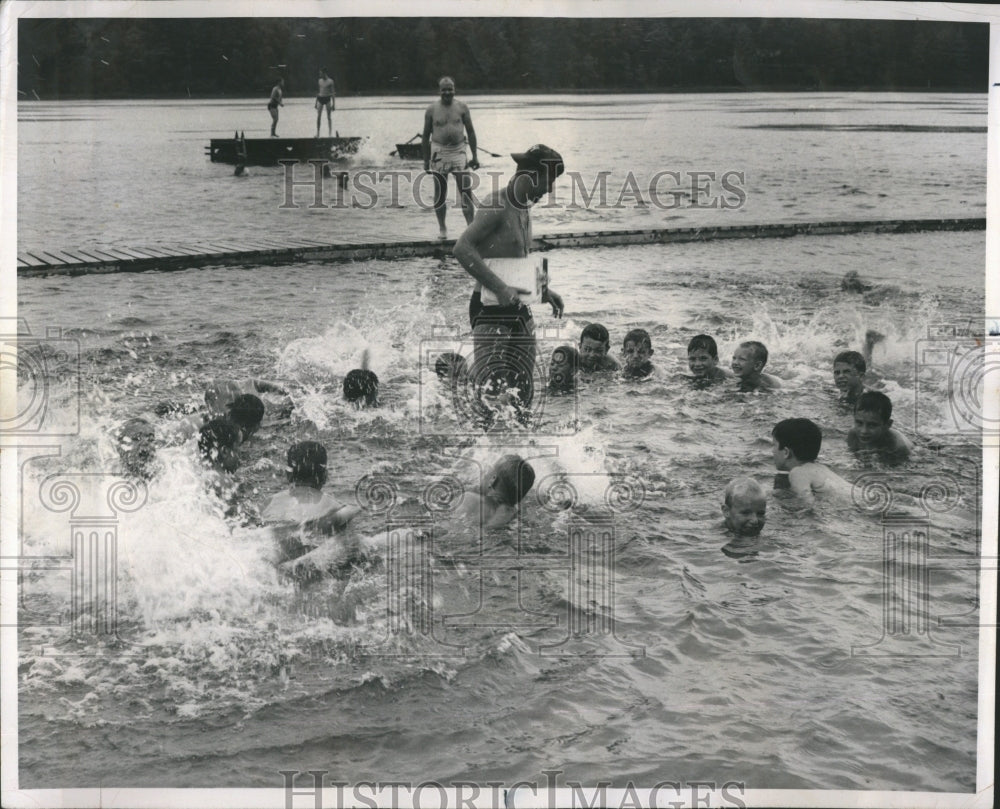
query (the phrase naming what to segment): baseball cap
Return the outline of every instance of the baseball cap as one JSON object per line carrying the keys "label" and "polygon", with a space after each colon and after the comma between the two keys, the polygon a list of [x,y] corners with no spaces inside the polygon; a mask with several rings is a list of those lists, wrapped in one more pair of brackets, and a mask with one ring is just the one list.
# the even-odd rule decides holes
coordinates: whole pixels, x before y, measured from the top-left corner
{"label": "baseball cap", "polygon": [[535,144],[525,152],[519,153],[512,153],[511,156],[521,168],[542,168],[558,177],[564,172],[565,166],[561,155],[553,149],[542,144]]}

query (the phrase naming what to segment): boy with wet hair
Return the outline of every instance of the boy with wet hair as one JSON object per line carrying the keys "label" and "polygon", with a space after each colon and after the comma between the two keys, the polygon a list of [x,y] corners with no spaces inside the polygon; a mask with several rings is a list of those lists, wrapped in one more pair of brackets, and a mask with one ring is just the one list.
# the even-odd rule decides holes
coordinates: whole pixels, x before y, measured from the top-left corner
{"label": "boy with wet hair", "polygon": [[461,355],[455,352],[444,352],[436,358],[434,369],[437,376],[440,380],[454,383],[459,381],[468,375],[468,364],[465,358]]}
{"label": "boy with wet hair", "polygon": [[517,515],[519,503],[533,486],[536,475],[531,464],[516,454],[508,454],[499,459],[485,476],[478,493],[466,497],[456,515],[456,519],[466,521],[470,527],[475,525],[478,519],[478,528],[491,529],[505,526]]}
{"label": "boy with wet hair", "polygon": [[739,390],[743,392],[760,391],[769,391],[781,387],[780,380],[768,374],[762,373],[768,359],[768,351],[765,345],[758,341],[746,341],[741,343],[734,353],[732,361],[732,369],[739,382]]}
{"label": "boy with wet hair", "polygon": [[580,367],[584,370],[590,372],[603,372],[619,370],[619,364],[608,353],[610,349],[610,337],[607,329],[601,323],[590,323],[582,331],[579,343]]}
{"label": "boy with wet hair", "polygon": [[836,355],[833,362],[833,373],[834,383],[840,393],[841,401],[853,405],[857,399],[864,391],[863,377],[867,370],[867,364],[863,355],[856,351],[845,351]]}
{"label": "boy with wet hair", "polygon": [[379,379],[373,371],[363,368],[350,370],[343,380],[343,390],[344,398],[349,402],[355,404],[359,407],[378,407]]}
{"label": "boy with wet hair", "polygon": [[549,368],[548,390],[552,393],[566,393],[575,389],[575,382],[576,372],[579,367],[579,354],[575,347],[569,346],[560,346],[553,350]]}
{"label": "boy with wet hair", "polygon": [[816,462],[822,441],[822,434],[818,425],[808,419],[794,418],[781,421],[772,429],[772,456],[778,473],[787,473],[789,488],[803,500],[811,503],[817,495],[824,499],[829,497],[850,498],[851,485],[824,465]]}
{"label": "boy with wet hair", "polygon": [[711,382],[721,381],[728,378],[729,374],[726,370],[718,366],[718,350],[716,342],[710,335],[700,334],[690,340],[687,347],[688,362],[689,368],[696,379]]}
{"label": "boy with wet hair", "polygon": [[202,426],[199,431],[198,448],[200,457],[213,469],[218,472],[233,472],[239,467],[239,461],[236,449],[242,438],[240,428],[227,417],[215,417]]}
{"label": "boy with wet hair", "polygon": [[[275,525],[275,532],[283,561],[300,558],[320,545],[315,536],[329,537],[343,530],[360,511],[360,507],[343,504],[331,494],[322,491],[328,477],[326,448],[316,441],[303,441],[295,444],[288,449],[286,470],[289,488],[272,496],[265,506],[262,515],[265,522]],[[350,549],[345,545],[330,549],[332,562],[334,556],[346,561]],[[314,571],[319,570],[314,558],[304,565]]]}
{"label": "boy with wet hair", "polygon": [[852,451],[876,451],[887,460],[898,462],[907,460],[912,447],[904,436],[892,428],[892,402],[885,394],[875,391],[866,391],[859,396],[854,406],[854,425],[848,433],[847,438],[848,449]]}
{"label": "boy with wet hair", "polygon": [[246,393],[238,395],[227,407],[229,419],[241,429],[241,440],[245,441],[257,430],[263,419],[265,407],[261,399],[255,395]]}
{"label": "boy with wet hair", "polygon": [[624,362],[623,376],[627,379],[646,379],[653,373],[653,365],[649,358],[654,353],[651,343],[650,335],[646,330],[637,328],[628,332],[624,338],[622,351]]}
{"label": "boy with wet hair", "polygon": [[722,509],[726,528],[739,536],[748,537],[758,535],[763,528],[766,518],[767,496],[761,485],[751,478],[745,476],[732,479],[725,488]]}
{"label": "boy with wet hair", "polygon": [[123,473],[127,476],[148,481],[152,476],[156,452],[154,427],[144,418],[132,418],[125,422],[115,435],[116,448],[118,452]]}

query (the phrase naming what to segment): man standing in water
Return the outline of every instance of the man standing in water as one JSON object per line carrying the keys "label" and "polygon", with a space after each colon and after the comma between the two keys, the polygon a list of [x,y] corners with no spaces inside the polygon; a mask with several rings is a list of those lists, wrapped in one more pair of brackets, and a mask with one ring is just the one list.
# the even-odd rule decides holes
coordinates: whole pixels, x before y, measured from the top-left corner
{"label": "man standing in water", "polygon": [[276,133],[276,128],[279,118],[278,106],[283,106],[283,88],[284,84],[282,78],[278,78],[277,82],[272,89],[270,98],[268,104],[268,110],[272,119],[271,131],[270,133],[271,137],[279,137]]}
{"label": "man standing in water", "polygon": [[[565,169],[561,156],[549,147],[539,144],[522,153],[512,154],[518,168],[507,186],[493,195],[476,212],[474,220],[459,238],[454,249],[454,255],[476,282],[469,307],[474,343],[474,360],[470,373],[475,389],[486,392],[505,384],[508,389],[517,388],[518,396],[515,404],[523,413],[533,399],[535,350],[534,323],[530,309],[517,296],[528,291],[508,286],[490,267],[490,258],[527,258],[531,247],[530,207],[552,190],[555,180]],[[551,305],[555,317],[561,317],[564,306],[560,296],[546,286],[540,299]],[[484,287],[496,295],[498,304],[483,305],[482,292]]]}
{"label": "man standing in water", "polygon": [[332,137],[332,110],[335,109],[335,90],[334,81],[328,74],[325,68],[320,68],[319,72],[318,91],[316,102],[317,116],[316,138],[320,137],[320,130],[323,111],[325,106],[327,115],[328,127],[328,135]]}
{"label": "man standing in water", "polygon": [[[453,79],[446,76],[439,80],[440,99],[432,103],[426,110],[422,143],[424,170],[432,174],[435,187],[434,206],[439,225],[439,239],[447,239],[446,220],[447,174],[454,173],[461,200],[462,209],[467,223],[471,223],[474,215],[472,196],[471,177],[467,170],[479,168],[476,136],[468,107],[463,102],[455,100],[455,84]],[[471,160],[467,160],[465,148],[467,141],[471,149]]]}

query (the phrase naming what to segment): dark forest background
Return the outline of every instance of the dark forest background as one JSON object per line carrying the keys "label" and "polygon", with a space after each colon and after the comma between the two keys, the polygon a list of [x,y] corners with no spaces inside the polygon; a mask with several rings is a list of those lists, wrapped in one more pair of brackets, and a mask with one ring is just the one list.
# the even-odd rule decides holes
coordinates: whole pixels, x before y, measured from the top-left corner
{"label": "dark forest background", "polygon": [[277,76],[285,77],[287,95],[314,95],[318,68],[325,65],[335,80],[338,94],[434,94],[439,75],[454,75],[460,93],[571,91],[809,90],[933,90],[987,92],[988,25],[964,23],[785,19],[363,18],[309,19],[251,18],[187,19],[21,19],[18,24],[18,86],[21,99],[266,96]]}

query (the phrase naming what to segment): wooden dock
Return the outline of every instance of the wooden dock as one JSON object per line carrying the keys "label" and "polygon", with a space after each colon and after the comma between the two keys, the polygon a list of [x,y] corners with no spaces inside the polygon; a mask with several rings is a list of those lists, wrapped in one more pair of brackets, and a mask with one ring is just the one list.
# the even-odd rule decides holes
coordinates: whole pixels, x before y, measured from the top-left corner
{"label": "wooden dock", "polygon": [[361,143],[361,137],[338,137],[294,138],[250,138],[238,137],[222,139],[212,139],[205,152],[212,162],[219,162],[233,165],[240,164],[250,166],[275,166],[282,160],[340,160],[357,152]]}
{"label": "wooden dock", "polygon": [[[168,246],[118,247],[59,249],[27,249],[17,253],[17,273],[23,277],[152,271],[169,271],[211,266],[245,266],[332,261],[367,261],[450,255],[455,241],[412,241],[357,243],[346,242],[330,243],[307,239],[276,240],[255,238],[251,240],[216,240]],[[533,250],[568,248],[697,242],[725,239],[751,239],[860,234],[905,234],[922,232],[986,230],[986,218],[917,220],[876,220],[711,227],[597,231],[543,235],[534,239]]]}

